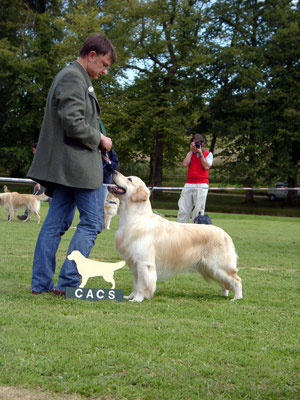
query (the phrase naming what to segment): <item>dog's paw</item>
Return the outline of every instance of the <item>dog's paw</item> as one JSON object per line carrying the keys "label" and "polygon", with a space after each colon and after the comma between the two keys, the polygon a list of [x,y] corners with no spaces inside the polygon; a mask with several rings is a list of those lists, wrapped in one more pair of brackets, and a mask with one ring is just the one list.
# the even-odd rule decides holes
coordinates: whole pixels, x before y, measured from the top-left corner
{"label": "dog's paw", "polygon": [[128,301],[130,302],[142,302],[143,300],[143,298],[134,298],[130,300]]}
{"label": "dog's paw", "polygon": [[221,295],[224,297],[228,297],[229,293],[229,290],[223,289],[222,288]]}
{"label": "dog's paw", "polygon": [[141,295],[137,294],[133,296],[134,297],[129,300],[131,302],[142,302],[144,299],[145,298]]}
{"label": "dog's paw", "polygon": [[230,300],[233,302],[237,300],[239,300],[243,298],[242,295],[238,295],[240,296],[237,296]]}

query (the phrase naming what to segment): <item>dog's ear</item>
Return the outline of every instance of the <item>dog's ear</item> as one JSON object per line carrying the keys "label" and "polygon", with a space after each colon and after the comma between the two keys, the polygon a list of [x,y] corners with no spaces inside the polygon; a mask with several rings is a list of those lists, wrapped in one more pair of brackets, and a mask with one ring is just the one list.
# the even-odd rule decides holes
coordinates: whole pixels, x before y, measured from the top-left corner
{"label": "dog's ear", "polygon": [[140,202],[145,201],[147,200],[149,195],[148,190],[141,186],[131,195],[130,200],[133,202]]}

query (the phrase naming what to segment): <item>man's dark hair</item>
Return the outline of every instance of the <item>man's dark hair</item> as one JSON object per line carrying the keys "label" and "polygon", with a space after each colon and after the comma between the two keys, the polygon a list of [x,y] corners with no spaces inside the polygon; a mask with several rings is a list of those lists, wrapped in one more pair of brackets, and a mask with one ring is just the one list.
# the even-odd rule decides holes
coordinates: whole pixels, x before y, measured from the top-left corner
{"label": "man's dark hair", "polygon": [[37,144],[39,143],[36,142],[34,143],[33,143],[32,147],[35,148],[37,148]]}
{"label": "man's dark hair", "polygon": [[86,57],[91,51],[95,51],[97,55],[102,55],[111,54],[112,63],[115,63],[117,60],[117,55],[114,47],[108,38],[101,36],[103,35],[97,34],[91,34],[91,35],[87,37],[81,48],[79,53],[80,57]]}

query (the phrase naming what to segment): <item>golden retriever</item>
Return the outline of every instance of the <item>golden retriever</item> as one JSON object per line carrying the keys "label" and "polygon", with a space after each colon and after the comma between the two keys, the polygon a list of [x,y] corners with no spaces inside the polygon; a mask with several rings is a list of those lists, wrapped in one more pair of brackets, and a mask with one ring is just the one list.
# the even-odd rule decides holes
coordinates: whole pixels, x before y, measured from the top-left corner
{"label": "golden retriever", "polygon": [[126,263],[123,261],[115,263],[106,263],[100,262],[93,260],[91,260],[83,256],[78,250],[74,250],[67,258],[71,260],[75,261],[77,268],[78,272],[82,277],[82,281],[79,288],[83,288],[86,284],[89,278],[94,277],[102,276],[106,282],[112,283],[112,288],[110,289],[115,289],[114,271],[123,268]]}
{"label": "golden retriever", "polygon": [[39,210],[40,208],[40,201],[45,201],[49,198],[44,194],[39,195],[25,194],[20,194],[17,192],[9,192],[5,193],[0,193],[0,204],[9,212],[9,216],[8,220],[11,221],[13,218],[15,211],[22,208],[27,208],[28,212],[28,215],[24,222],[29,221],[32,214],[34,214],[37,218],[39,224],[40,222]]}
{"label": "golden retriever", "polygon": [[115,236],[116,248],[122,255],[131,269],[133,276],[133,292],[125,298],[135,302],[141,302],[144,298],[149,299],[153,296],[156,289],[157,275],[178,272],[189,268],[193,268],[200,272],[206,281],[213,280],[221,286],[221,294],[227,298],[229,290],[234,290],[234,300],[242,298],[242,287],[241,280],[237,273],[237,256],[233,242],[229,235],[221,228],[211,225],[188,224],[171,222],[153,213],[149,198],[149,191],[143,181],[137,177],[125,177],[116,171],[113,175],[114,185],[109,186],[109,191],[120,199],[120,224]]}
{"label": "golden retriever", "polygon": [[111,219],[117,214],[119,205],[119,199],[112,194],[113,193],[108,193],[107,199],[105,203],[104,209],[105,213],[104,218],[104,227],[109,230],[110,228]]}

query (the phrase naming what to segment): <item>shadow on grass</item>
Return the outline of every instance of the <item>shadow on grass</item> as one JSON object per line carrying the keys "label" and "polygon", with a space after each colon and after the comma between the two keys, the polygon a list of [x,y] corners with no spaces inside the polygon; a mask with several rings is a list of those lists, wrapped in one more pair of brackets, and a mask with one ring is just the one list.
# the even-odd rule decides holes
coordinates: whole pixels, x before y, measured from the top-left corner
{"label": "shadow on grass", "polygon": [[184,299],[202,301],[206,302],[210,300],[215,301],[217,301],[216,300],[221,302],[229,300],[234,297],[228,296],[230,297],[226,298],[217,293],[214,294],[210,293],[198,293],[194,292],[168,291],[158,290],[154,295],[157,300],[164,299],[162,300],[173,299]]}

